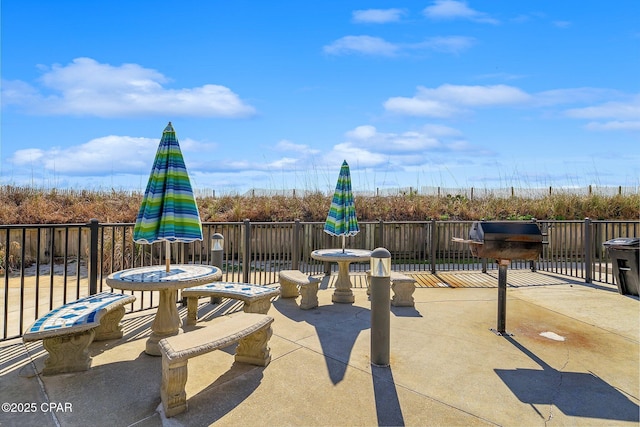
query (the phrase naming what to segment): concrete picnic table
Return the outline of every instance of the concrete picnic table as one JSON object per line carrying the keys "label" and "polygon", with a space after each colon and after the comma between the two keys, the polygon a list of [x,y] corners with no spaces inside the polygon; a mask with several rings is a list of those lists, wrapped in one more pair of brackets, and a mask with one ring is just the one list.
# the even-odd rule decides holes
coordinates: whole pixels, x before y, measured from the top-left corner
{"label": "concrete picnic table", "polygon": [[152,332],[146,344],[145,352],[150,355],[159,356],[161,355],[158,343],[163,338],[181,333],[180,318],[177,310],[174,292],[179,289],[202,285],[221,280],[222,276],[221,270],[214,266],[194,264],[176,264],[170,266],[170,271],[166,272],[166,265],[160,265],[135,268],[124,270],[110,274],[106,280],[108,286],[117,289],[136,291],[160,291],[160,299],[156,315],[151,327]]}
{"label": "concrete picnic table", "polygon": [[339,269],[338,275],[336,283],[336,288],[332,297],[332,302],[345,303],[353,303],[355,300],[351,287],[351,281],[349,275],[349,265],[353,262],[369,262],[372,251],[357,249],[320,249],[312,252],[311,257],[317,260],[327,262],[337,262]]}

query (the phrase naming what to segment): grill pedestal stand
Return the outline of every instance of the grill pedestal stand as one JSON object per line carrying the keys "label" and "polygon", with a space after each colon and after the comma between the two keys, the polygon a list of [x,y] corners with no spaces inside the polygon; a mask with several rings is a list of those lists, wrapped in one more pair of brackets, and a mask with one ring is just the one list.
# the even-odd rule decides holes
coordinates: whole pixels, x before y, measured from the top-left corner
{"label": "grill pedestal stand", "polygon": [[490,328],[492,332],[499,336],[509,336],[513,335],[506,332],[506,316],[507,270],[510,260],[497,260],[499,265],[498,292],[497,329]]}

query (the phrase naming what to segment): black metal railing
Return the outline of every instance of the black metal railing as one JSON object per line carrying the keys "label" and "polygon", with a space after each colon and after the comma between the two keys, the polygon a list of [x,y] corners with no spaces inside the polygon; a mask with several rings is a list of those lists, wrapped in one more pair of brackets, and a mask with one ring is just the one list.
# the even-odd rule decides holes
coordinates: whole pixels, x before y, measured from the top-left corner
{"label": "black metal railing", "polygon": [[[132,239],[134,223],[103,223],[93,220],[85,224],[0,225],[0,278],[1,340],[19,337],[33,321],[58,306],[86,295],[109,289],[105,280],[110,273],[124,269],[163,263],[166,255],[164,244],[144,245],[135,244]],[[313,249],[341,247],[341,238],[324,234],[322,222],[212,222],[203,224],[203,241],[187,244],[171,243],[171,262],[177,263],[211,264],[211,238],[215,232],[224,235],[223,281],[277,284],[279,270],[298,269],[310,274],[320,274],[337,269],[335,265],[314,260],[311,256]],[[452,241],[454,237],[468,238],[472,221],[430,221],[420,222],[384,221],[360,222],[360,233],[346,239],[346,247],[361,249],[387,248],[392,254],[393,270],[435,273],[439,271],[493,270],[499,267],[491,260],[481,260],[473,257],[468,245]],[[640,237],[640,221],[603,221],[586,219],[582,221],[537,221],[544,237],[543,251],[538,261],[512,260],[510,268],[546,271],[583,279],[587,283],[594,281],[614,283],[609,257],[602,243],[617,237]],[[159,298],[152,292],[139,292],[136,302],[127,307],[128,311],[137,311],[155,307]],[[352,271],[365,271],[369,265],[355,263],[350,266]]]}

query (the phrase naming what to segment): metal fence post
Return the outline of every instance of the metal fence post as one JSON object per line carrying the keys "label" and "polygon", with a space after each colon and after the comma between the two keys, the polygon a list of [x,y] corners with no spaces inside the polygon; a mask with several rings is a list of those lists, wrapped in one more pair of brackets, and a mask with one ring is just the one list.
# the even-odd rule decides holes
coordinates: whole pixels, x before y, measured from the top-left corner
{"label": "metal fence post", "polygon": [[437,240],[437,223],[435,219],[431,219],[431,240],[430,245],[431,245],[430,249],[431,263],[431,273],[436,275],[436,262]]}
{"label": "metal fence post", "polygon": [[244,225],[244,232],[245,232],[243,257],[242,264],[243,280],[245,283],[249,283],[249,278],[251,266],[251,262],[250,258],[251,252],[251,224],[249,219],[246,219],[243,221]]}
{"label": "metal fence post", "polygon": [[93,218],[88,224],[90,229],[89,254],[89,295],[93,295],[97,294],[98,261],[98,237],[99,223],[97,219]]}
{"label": "metal fence post", "polygon": [[[530,269],[532,272],[536,272],[537,270],[537,261],[535,260],[530,260]],[[532,222],[540,227],[537,223],[537,219],[536,218],[532,218]],[[538,258],[539,260],[539,257]]]}
{"label": "metal fence post", "polygon": [[593,244],[592,239],[592,224],[590,218],[585,218],[584,225],[584,251],[585,255],[584,260],[585,282],[588,283],[592,283],[592,248]]}
{"label": "metal fence post", "polygon": [[299,270],[300,254],[300,233],[301,225],[299,219],[295,219],[293,233],[292,264],[292,270]]}

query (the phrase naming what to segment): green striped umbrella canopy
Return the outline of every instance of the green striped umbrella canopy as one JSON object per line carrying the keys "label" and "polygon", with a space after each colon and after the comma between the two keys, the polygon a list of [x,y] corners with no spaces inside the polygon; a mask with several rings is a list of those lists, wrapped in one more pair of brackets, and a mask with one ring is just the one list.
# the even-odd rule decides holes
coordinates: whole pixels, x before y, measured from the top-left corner
{"label": "green striped umbrella canopy", "polygon": [[345,250],[345,236],[355,236],[359,231],[353,195],[351,185],[351,180],[349,166],[345,159],[341,167],[329,212],[325,222],[324,231],[331,235],[338,236],[342,236],[342,249]]}
{"label": "green striped umbrella canopy", "polygon": [[160,241],[165,241],[167,249],[167,271],[169,271],[170,249],[169,242],[182,242],[187,243],[199,240],[203,240],[202,229],[199,213],[186,168],[174,128],[170,121],[163,132],[140,208],[137,217],[134,229],[133,240],[137,243],[149,244]]}

